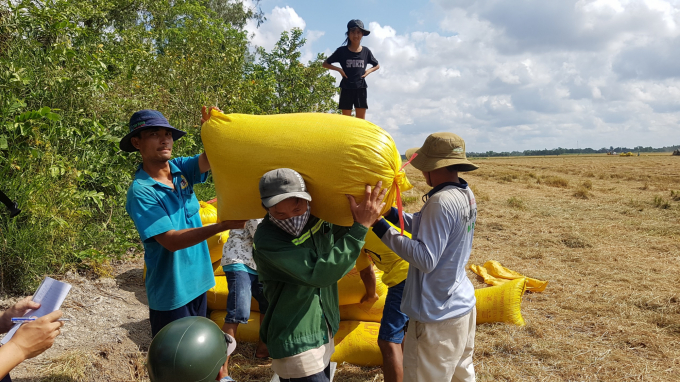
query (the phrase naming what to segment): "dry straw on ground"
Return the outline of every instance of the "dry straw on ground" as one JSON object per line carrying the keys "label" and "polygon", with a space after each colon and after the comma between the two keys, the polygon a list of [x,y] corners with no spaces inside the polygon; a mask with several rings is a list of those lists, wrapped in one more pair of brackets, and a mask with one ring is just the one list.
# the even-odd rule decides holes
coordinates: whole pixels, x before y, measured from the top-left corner
{"label": "dry straw on ground", "polygon": [[[480,264],[493,259],[528,276],[551,281],[544,293],[525,294],[521,311],[528,325],[522,328],[504,324],[478,325],[474,360],[478,381],[678,381],[680,353],[680,241],[680,158],[669,156],[620,157],[616,156],[561,156],[546,158],[506,158],[473,160],[482,167],[477,171],[461,175],[472,185],[477,197],[479,212],[471,263]],[[143,369],[144,356],[149,342],[147,313],[141,279],[140,260],[118,266],[115,282],[71,280],[76,286],[67,312],[88,335],[79,336],[75,328],[64,335],[48,353],[22,366],[14,379],[22,382],[34,380],[95,381],[148,381]],[[236,381],[270,381],[270,362],[254,360],[254,345],[241,344],[232,359],[231,370]],[[380,369],[341,365],[335,381],[354,382],[377,382],[383,380]],[[407,211],[417,211],[423,204],[421,197],[429,189],[420,173],[409,166],[407,172],[416,189],[404,193]],[[470,271],[469,276],[477,288],[487,287]],[[587,192],[587,199],[574,195],[580,191]]]}

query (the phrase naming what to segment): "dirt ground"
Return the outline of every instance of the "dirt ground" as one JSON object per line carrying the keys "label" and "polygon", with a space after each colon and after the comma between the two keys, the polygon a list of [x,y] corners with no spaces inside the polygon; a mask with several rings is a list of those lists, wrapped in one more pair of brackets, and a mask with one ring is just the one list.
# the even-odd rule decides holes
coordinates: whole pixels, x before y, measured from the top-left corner
{"label": "dirt ground", "polygon": [[[680,330],[680,157],[654,155],[635,157],[601,156],[577,156],[477,159],[478,171],[462,175],[472,186],[477,198],[479,210],[471,263],[480,265],[489,260],[497,260],[507,267],[529,276],[551,282],[544,293],[526,293],[521,307],[527,326],[519,327],[503,324],[484,324],[477,327],[475,361],[478,381],[679,381]],[[64,278],[74,286],[63,308],[66,317],[71,318],[53,347],[44,354],[17,367],[12,373],[14,381],[145,381],[144,356],[150,342],[148,313],[141,275],[141,260],[137,258],[114,265],[115,278],[93,280],[71,273]],[[231,362],[231,373],[237,381],[270,381],[269,362],[253,360],[254,345],[241,343]],[[335,381],[374,382],[383,380],[380,369],[340,365]],[[407,211],[417,211],[422,204],[421,195],[429,190],[420,173],[409,167],[407,172],[416,189],[403,193]],[[470,271],[469,276],[477,288],[487,287]],[[17,299],[0,299],[0,308],[6,307]]]}

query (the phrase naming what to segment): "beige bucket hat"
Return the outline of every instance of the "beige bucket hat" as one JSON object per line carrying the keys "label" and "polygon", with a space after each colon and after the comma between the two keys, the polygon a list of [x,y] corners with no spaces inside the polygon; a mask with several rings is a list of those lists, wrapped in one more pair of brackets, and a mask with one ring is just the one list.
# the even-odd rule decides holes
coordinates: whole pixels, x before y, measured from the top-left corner
{"label": "beige bucket hat", "polygon": [[444,132],[430,134],[421,148],[412,148],[406,151],[406,158],[410,159],[414,153],[418,154],[411,163],[416,169],[426,172],[453,165],[457,165],[459,172],[463,172],[472,171],[480,168],[467,160],[465,152],[465,143],[463,139],[454,133]]}

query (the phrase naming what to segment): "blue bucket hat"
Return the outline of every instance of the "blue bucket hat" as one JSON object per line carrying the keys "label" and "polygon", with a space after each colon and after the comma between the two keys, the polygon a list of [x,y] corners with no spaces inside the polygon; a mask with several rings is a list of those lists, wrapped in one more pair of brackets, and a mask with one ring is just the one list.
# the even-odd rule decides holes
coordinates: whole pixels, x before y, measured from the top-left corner
{"label": "blue bucket hat", "polygon": [[129,132],[126,136],[122,138],[119,144],[119,148],[123,151],[128,152],[133,152],[138,151],[131,143],[131,138],[144,130],[155,127],[164,127],[172,130],[172,136],[174,141],[178,140],[186,134],[186,132],[177,129],[170,125],[168,121],[161,112],[149,109],[145,109],[136,112],[131,116],[129,124]]}

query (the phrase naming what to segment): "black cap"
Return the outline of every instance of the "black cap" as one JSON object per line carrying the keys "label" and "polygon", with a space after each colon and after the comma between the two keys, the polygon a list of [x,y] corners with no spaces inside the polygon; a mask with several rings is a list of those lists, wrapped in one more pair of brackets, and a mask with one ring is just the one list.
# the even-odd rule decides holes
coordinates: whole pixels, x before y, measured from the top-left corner
{"label": "black cap", "polygon": [[364,25],[362,21],[357,19],[354,19],[349,22],[348,21],[347,27],[348,31],[354,28],[358,28],[363,31],[363,36],[368,36],[370,33],[370,31],[364,28]]}
{"label": "black cap", "polygon": [[288,168],[282,168],[270,171],[263,175],[259,184],[259,189],[262,202],[265,208],[269,208],[286,199],[294,197],[300,198],[311,202],[311,195],[307,192],[304,180],[298,172]]}

